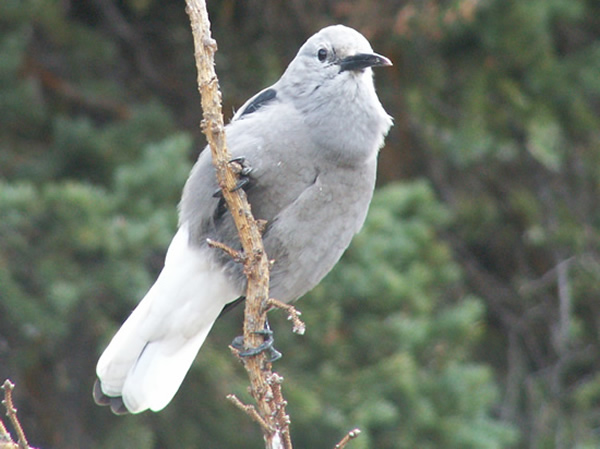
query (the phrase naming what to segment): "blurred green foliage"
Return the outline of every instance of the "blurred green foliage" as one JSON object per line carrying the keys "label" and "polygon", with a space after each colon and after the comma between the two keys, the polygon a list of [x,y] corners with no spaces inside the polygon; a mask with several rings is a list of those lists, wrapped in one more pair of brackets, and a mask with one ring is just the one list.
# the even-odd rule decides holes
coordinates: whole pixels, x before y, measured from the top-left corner
{"label": "blurred green foliage", "polygon": [[[320,447],[335,434],[340,434],[351,426],[358,426],[365,433],[352,445],[358,448],[502,448],[515,441],[516,434],[507,423],[502,423],[490,413],[499,394],[491,369],[472,360],[473,350],[484,334],[484,306],[481,300],[468,294],[463,287],[461,270],[453,260],[448,246],[439,238],[439,231],[447,226],[450,214],[439,203],[429,185],[421,180],[406,184],[392,184],[379,190],[375,196],[367,223],[339,265],[301,306],[307,323],[320,323],[317,329],[310,326],[306,338],[309,348],[300,355],[295,354],[292,347],[303,342],[290,342],[292,353],[282,370],[288,371],[290,395],[303,397],[298,404],[290,399],[291,416],[301,415],[293,423],[307,427],[300,431],[299,447]],[[312,397],[313,411],[306,419],[304,401]],[[326,432],[318,432],[313,426],[318,421],[325,425]],[[304,387],[301,391],[294,391],[299,384]]]}
{"label": "blurred green foliage", "polygon": [[[600,212],[600,3],[588,0],[427,0],[295,2],[211,0],[209,4],[226,117],[256,91],[277,79],[304,39],[324,25],[341,22],[363,31],[377,51],[393,59],[395,67],[376,72],[379,95],[396,122],[380,158],[380,182],[365,226],[334,271],[298,305],[309,328],[303,338],[291,334],[284,316],[275,312],[271,318],[284,359],[275,366],[284,376],[295,447],[331,447],[349,430],[359,426],[363,432],[352,448],[485,448],[588,449],[600,447]],[[157,275],[176,225],[176,207],[183,183],[203,143],[198,126],[201,117],[190,29],[183,2],[144,0],[2,0],[0,8],[0,379],[10,377],[17,385],[15,400],[30,442],[38,448],[78,448],[263,447],[259,428],[223,399],[232,392],[248,401],[245,374],[226,347],[241,330],[241,310],[232,311],[217,325],[172,404],[159,414],[117,417],[94,405],[90,394],[97,356]]]}

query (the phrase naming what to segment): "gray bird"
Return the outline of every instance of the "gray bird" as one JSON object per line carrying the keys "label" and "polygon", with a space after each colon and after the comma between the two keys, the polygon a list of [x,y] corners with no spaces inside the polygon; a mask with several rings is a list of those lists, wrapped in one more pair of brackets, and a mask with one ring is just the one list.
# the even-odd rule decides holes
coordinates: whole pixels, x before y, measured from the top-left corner
{"label": "gray bird", "polygon": [[[266,254],[275,261],[271,271],[270,296],[284,302],[292,302],[314,287],[334,266],[364,222],[375,185],[377,155],[393,122],[376,96],[371,67],[391,66],[390,60],[374,53],[367,39],[357,31],[341,25],[325,27],[307,40],[280,79],[245,103],[226,127],[227,142],[232,155],[244,159],[253,170],[245,170],[245,189],[255,217],[267,221],[263,237]],[[164,267],[155,283],[122,326],[99,359],[94,396],[97,403],[110,406],[115,413],[137,413],[147,410],[160,411],[172,400],[214,323],[223,309],[245,293],[246,281],[241,265],[207,244],[207,237],[237,249],[241,248],[236,229],[222,197],[214,194],[218,189],[210,151],[202,151],[185,185],[179,211],[179,228],[168,249]]]}

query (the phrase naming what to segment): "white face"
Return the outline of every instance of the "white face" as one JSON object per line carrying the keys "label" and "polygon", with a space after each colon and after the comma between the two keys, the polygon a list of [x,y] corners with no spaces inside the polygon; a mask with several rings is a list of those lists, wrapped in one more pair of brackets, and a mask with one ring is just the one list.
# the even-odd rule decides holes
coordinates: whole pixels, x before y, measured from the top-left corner
{"label": "white face", "polygon": [[303,45],[299,51],[295,61],[300,63],[305,71],[320,73],[325,78],[332,77],[340,72],[339,61],[349,56],[361,53],[368,54],[374,52],[366,38],[356,31],[350,28],[340,25],[326,27],[318,33],[314,35]]}
{"label": "white face", "polygon": [[371,46],[365,37],[353,29],[339,25],[325,28],[308,40],[300,50],[298,56],[305,58],[305,62],[317,69],[319,64],[324,68],[328,68],[334,66],[346,57],[362,53],[367,54],[373,53]]}
{"label": "white face", "polygon": [[300,49],[296,57],[291,63],[279,82],[274,87],[279,97],[294,103],[295,107],[304,114],[307,129],[318,148],[335,159],[354,163],[373,157],[383,142],[383,138],[391,125],[391,120],[381,105],[375,91],[371,67],[392,65],[388,59],[374,53],[367,39],[358,32],[348,27],[338,25],[325,28],[310,38]]}
{"label": "white face", "polygon": [[294,95],[299,100],[318,97],[322,100],[336,92],[340,92],[340,84],[347,84],[351,78],[354,85],[364,84],[366,88],[372,88],[372,66],[392,65],[390,61],[383,57],[374,53],[367,39],[355,30],[341,25],[336,25],[325,28],[310,38],[300,49],[297,55],[288,68],[282,79],[285,78],[285,85],[293,90]]}

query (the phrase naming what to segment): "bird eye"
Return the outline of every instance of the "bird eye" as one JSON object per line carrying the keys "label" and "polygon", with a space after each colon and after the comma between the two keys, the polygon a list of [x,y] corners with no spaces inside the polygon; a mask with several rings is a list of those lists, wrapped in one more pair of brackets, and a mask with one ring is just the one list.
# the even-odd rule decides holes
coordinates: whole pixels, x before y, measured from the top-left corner
{"label": "bird eye", "polygon": [[322,62],[326,60],[328,53],[327,49],[323,48],[320,48],[318,51],[317,56],[319,60],[320,61]]}

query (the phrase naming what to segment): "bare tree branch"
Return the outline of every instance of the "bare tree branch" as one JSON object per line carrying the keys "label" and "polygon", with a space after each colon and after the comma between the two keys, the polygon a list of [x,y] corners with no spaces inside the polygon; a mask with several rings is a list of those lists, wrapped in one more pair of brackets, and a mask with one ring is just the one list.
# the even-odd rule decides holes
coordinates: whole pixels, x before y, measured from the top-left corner
{"label": "bare tree branch", "polygon": [[[235,189],[237,176],[230,165],[231,157],[226,147],[226,139],[221,108],[221,95],[214,67],[214,55],[217,49],[216,41],[211,37],[208,15],[205,0],[187,0],[187,12],[189,16],[194,40],[195,56],[198,74],[198,86],[202,99],[203,116],[202,127],[208,141],[216,170],[217,179],[238,231],[244,254],[237,257],[243,262],[248,281],[245,306],[244,333],[244,344],[250,347],[257,347],[263,342],[259,332],[264,331],[266,320],[267,302],[269,298],[269,272],[270,264],[262,243],[261,230],[263,225],[255,220],[252,214],[243,189]],[[252,412],[242,404],[242,408],[251,414],[259,415],[267,449],[292,449],[291,440],[289,436],[289,421],[285,412],[285,405],[278,385],[275,392],[270,381],[273,377],[270,364],[266,359],[264,353],[244,358],[244,365],[248,373],[251,385],[250,390],[257,404],[256,409]],[[232,251],[214,242],[209,243],[235,255]]]}
{"label": "bare tree branch", "polygon": [[17,435],[18,440],[15,444],[10,435],[0,419],[0,447],[4,449],[12,448],[27,449],[32,449],[29,444],[17,416],[17,410],[14,406],[12,398],[12,392],[14,388],[14,384],[7,378],[1,388],[4,390],[4,399],[2,403],[6,409],[6,415],[9,419]]}
{"label": "bare tree branch", "polygon": [[336,445],[334,449],[343,449],[347,445],[349,441],[358,437],[361,432],[358,428],[351,431]]}
{"label": "bare tree branch", "polygon": [[[269,270],[271,263],[265,253],[261,235],[266,223],[253,217],[243,189],[236,189],[237,174],[231,165],[231,157],[226,147],[226,139],[221,108],[221,95],[214,67],[214,55],[217,49],[216,41],[210,36],[210,25],[205,0],[186,0],[186,10],[189,16],[194,40],[195,56],[198,74],[198,88],[202,98],[203,117],[202,129],[208,140],[216,170],[217,179],[238,231],[243,250],[239,252],[221,243],[210,240],[208,244],[227,253],[235,260],[244,264],[244,271],[248,279],[244,320],[244,344],[248,347],[257,347],[262,343],[260,334],[265,328],[266,314],[270,308],[278,308],[286,311],[293,324],[293,332],[304,334],[305,324],[299,319],[300,313],[294,307],[269,297]],[[281,386],[284,378],[272,372],[271,364],[262,352],[256,356],[244,357],[243,361],[251,383],[250,391],[258,405],[246,405],[233,395],[226,397],[259,424],[263,432],[267,449],[293,449],[289,428],[290,419],[286,412],[287,401],[283,398]],[[336,449],[343,449],[349,441],[357,437],[361,430],[353,429],[336,445]]]}
{"label": "bare tree branch", "polygon": [[280,301],[270,297],[267,303],[271,308],[281,309],[288,313],[288,320],[292,321],[293,326],[292,331],[297,334],[302,335],[305,333],[306,327],[305,323],[299,319],[301,314],[293,305],[284,303]]}
{"label": "bare tree branch", "polygon": [[266,421],[262,418],[253,405],[248,405],[243,403],[237,396],[231,394],[226,397],[237,407],[241,410],[245,412],[250,418],[257,422],[264,431],[268,433],[272,432],[273,430]]}

